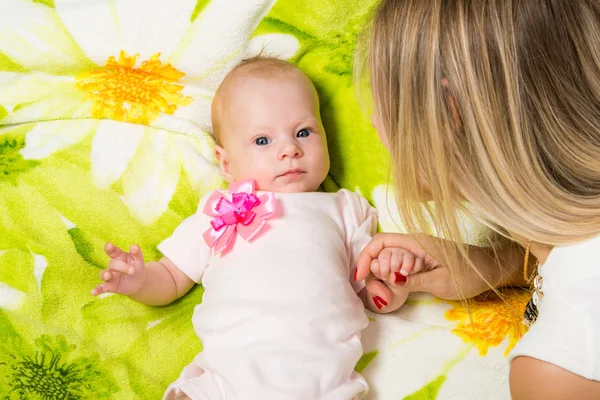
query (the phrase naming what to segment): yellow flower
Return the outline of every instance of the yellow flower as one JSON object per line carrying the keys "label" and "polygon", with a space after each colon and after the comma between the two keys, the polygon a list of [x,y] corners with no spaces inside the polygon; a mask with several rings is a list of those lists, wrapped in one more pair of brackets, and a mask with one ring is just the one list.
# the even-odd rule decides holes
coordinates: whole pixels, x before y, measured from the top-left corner
{"label": "yellow flower", "polygon": [[463,339],[463,341],[475,344],[481,356],[485,356],[490,348],[500,345],[508,336],[508,345],[504,353],[506,357],[527,329],[522,323],[523,314],[530,295],[522,290],[506,289],[500,291],[501,297],[492,292],[487,293],[474,299],[471,303],[465,306],[458,302],[452,302],[456,305],[445,313],[445,318],[451,321],[459,321],[459,324],[451,332]]}
{"label": "yellow flower", "polygon": [[276,0],[239,0],[233,8],[231,0],[198,1],[194,0],[153,0],[151,9],[133,13],[132,2],[103,0],[86,3],[86,7],[74,7],[70,1],[42,2],[28,1],[0,1],[0,15],[5,16],[0,30],[0,127],[32,123],[20,153],[24,160],[41,160],[57,152],[91,138],[90,164],[92,180],[99,188],[116,191],[138,221],[148,225],[156,222],[168,209],[176,190],[185,179],[195,193],[203,193],[223,182],[214,159],[210,107],[214,93],[223,78],[240,59],[263,52],[286,59],[296,54],[300,46],[298,39],[288,34],[270,33],[253,36],[256,26],[270,10]]}
{"label": "yellow flower", "polygon": [[144,61],[139,68],[134,68],[139,54],[129,57],[125,51],[121,50],[118,61],[113,55],[109,57],[104,67],[84,72],[77,77],[77,87],[81,89],[87,93],[92,102],[92,117],[100,119],[111,119],[119,121],[143,124],[148,124],[157,118],[161,112],[172,115],[178,107],[190,104],[194,99],[184,96],[180,93],[184,87],[175,83],[185,75],[169,64],[163,65],[159,59],[160,53],[153,54],[149,60]]}

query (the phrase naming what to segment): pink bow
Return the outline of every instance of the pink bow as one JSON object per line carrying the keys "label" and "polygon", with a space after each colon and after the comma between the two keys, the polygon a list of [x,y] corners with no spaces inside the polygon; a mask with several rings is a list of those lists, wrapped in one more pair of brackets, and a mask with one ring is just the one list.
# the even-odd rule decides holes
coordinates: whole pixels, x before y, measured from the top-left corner
{"label": "pink bow", "polygon": [[220,191],[214,191],[205,204],[203,211],[206,215],[213,217],[210,228],[203,234],[203,238],[214,254],[218,254],[231,247],[236,231],[247,241],[251,241],[265,224],[265,220],[275,215],[276,203],[274,193],[266,192],[257,197],[255,193],[255,180],[246,180],[229,184],[229,193],[232,193],[231,199],[226,198]]}

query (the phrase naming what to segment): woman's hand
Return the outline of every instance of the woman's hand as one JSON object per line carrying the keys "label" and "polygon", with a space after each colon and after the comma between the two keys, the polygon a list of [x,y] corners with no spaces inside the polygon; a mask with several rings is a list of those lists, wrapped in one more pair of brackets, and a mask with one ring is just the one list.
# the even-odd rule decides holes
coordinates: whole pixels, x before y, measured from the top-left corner
{"label": "woman's hand", "polygon": [[412,292],[427,292],[444,299],[455,300],[473,297],[482,293],[492,287],[499,287],[515,284],[519,285],[525,283],[521,276],[522,248],[512,244],[501,248],[495,253],[490,249],[474,246],[468,246],[469,256],[478,271],[473,270],[466,261],[461,262],[459,266],[451,271],[439,260],[443,259],[443,245],[461,246],[456,244],[423,234],[415,235],[410,235],[391,233],[378,233],[373,238],[371,242],[363,249],[358,258],[356,280],[364,279],[370,274],[372,262],[378,259],[381,252],[387,248],[402,248],[413,254],[423,262],[422,271],[408,276],[406,282],[395,283]]}

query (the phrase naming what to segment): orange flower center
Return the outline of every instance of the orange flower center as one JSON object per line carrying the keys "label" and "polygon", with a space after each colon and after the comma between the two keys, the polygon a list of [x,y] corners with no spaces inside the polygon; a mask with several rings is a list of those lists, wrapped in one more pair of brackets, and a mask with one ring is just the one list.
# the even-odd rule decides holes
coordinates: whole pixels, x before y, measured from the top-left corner
{"label": "orange flower center", "polygon": [[505,357],[528,329],[522,323],[523,313],[529,297],[526,291],[511,289],[503,289],[501,298],[490,292],[487,296],[475,298],[473,302],[465,308],[461,303],[453,302],[455,306],[444,314],[447,320],[460,322],[451,332],[464,339],[463,341],[475,344],[482,356],[486,355],[490,347],[500,346],[504,339],[508,337],[508,345],[505,351]]}
{"label": "orange flower center", "polygon": [[139,54],[129,57],[125,51],[121,51],[118,60],[114,56],[109,57],[104,67],[94,70],[84,72],[77,77],[77,87],[87,93],[92,102],[92,117],[102,119],[106,118],[121,121],[142,124],[148,124],[155,120],[162,113],[173,114],[179,106],[189,105],[193,99],[182,95],[183,86],[177,83],[185,74],[168,64],[163,65],[159,59],[161,53],[156,53],[138,67],[135,67]]}

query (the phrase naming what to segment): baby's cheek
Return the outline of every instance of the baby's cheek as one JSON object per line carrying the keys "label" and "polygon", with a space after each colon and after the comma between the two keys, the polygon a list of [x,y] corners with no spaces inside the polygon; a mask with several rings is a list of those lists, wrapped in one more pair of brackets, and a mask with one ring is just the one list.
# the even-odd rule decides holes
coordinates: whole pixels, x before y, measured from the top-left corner
{"label": "baby's cheek", "polygon": [[254,171],[254,173],[246,179],[254,179],[256,183],[257,190],[270,191],[276,191],[275,185],[273,181],[273,176],[265,174],[263,171]]}
{"label": "baby's cheek", "polygon": [[257,162],[249,157],[239,157],[232,165],[232,174],[235,180],[242,180],[251,179],[260,180],[260,168],[257,167]]}

